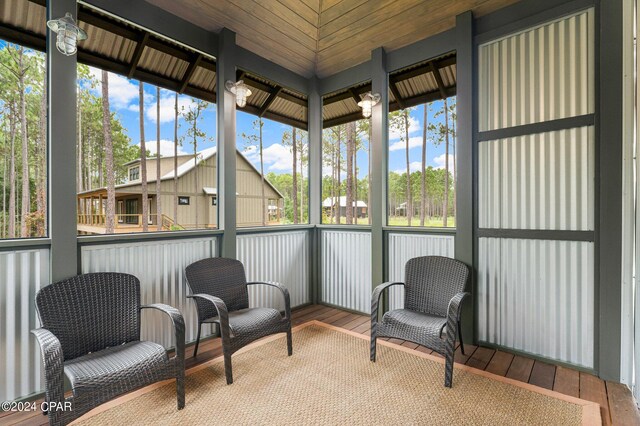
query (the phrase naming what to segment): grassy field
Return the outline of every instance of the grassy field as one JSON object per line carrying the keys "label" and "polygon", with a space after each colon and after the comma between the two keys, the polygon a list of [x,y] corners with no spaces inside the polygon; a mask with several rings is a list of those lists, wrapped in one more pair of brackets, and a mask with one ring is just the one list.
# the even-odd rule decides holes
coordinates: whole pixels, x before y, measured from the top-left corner
{"label": "grassy field", "polygon": [[[406,217],[398,217],[390,216],[388,219],[388,226],[405,226],[420,227],[420,218],[416,217],[412,218],[412,223],[409,225]],[[426,218],[424,227],[443,227],[442,218]],[[448,217],[447,227],[455,227],[455,217]],[[367,225],[368,223],[367,218],[359,218],[357,225]],[[341,224],[346,224],[346,218],[342,216],[341,220]],[[325,217],[324,224],[331,224]]]}

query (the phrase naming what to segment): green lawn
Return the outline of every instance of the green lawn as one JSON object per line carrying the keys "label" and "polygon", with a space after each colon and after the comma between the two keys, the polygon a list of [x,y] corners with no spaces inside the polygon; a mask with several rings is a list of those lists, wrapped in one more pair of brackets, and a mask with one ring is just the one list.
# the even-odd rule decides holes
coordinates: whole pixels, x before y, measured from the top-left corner
{"label": "green lawn", "polygon": [[[408,222],[406,217],[398,217],[390,216],[388,219],[388,226],[409,226]],[[426,218],[424,227],[443,227],[442,218]],[[455,228],[455,217],[451,216],[448,218],[447,227]],[[420,217],[414,217],[410,226],[415,227],[420,227]],[[367,218],[359,218],[357,225],[367,225],[368,223]],[[341,224],[346,224],[346,218],[341,216]],[[323,224],[330,224],[326,217],[324,219]]]}

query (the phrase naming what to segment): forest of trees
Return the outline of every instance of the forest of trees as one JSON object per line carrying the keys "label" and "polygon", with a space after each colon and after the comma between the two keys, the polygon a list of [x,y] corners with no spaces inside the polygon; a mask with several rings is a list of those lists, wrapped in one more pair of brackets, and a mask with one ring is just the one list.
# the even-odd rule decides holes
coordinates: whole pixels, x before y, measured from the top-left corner
{"label": "forest of trees", "polygon": [[45,64],[44,54],[13,44],[0,41],[0,154],[2,187],[0,217],[0,238],[16,238],[43,237],[47,235],[47,152],[46,129],[47,118]]}
{"label": "forest of trees", "polygon": [[[404,168],[402,172],[390,170],[388,178],[389,225],[430,226],[455,226],[455,188],[456,174],[454,161],[456,136],[455,128],[456,116],[455,97],[442,101],[442,108],[434,111],[434,104],[429,104],[392,112],[389,116],[389,131],[399,135],[399,140],[404,146]],[[358,218],[351,209],[346,209],[346,216],[337,208],[339,197],[346,196],[346,206],[355,205],[356,201],[363,201],[369,206],[370,147],[369,119],[326,128],[323,133],[323,165],[325,169],[322,188],[322,198],[331,200],[331,207],[323,210],[323,223],[370,224],[370,218]],[[421,160],[419,170],[411,170],[410,142],[411,112],[422,113],[421,144]],[[429,146],[444,146],[444,163],[442,168],[435,168],[427,163]],[[359,154],[364,150],[367,159],[358,163]],[[361,168],[367,173],[360,173]]]}

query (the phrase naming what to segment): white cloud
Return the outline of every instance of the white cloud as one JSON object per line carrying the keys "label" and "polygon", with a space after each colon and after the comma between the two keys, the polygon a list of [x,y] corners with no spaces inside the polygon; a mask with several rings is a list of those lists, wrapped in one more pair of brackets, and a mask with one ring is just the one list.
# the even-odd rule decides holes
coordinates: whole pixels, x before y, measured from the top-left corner
{"label": "white cloud", "polygon": [[[160,103],[160,123],[173,122],[175,114],[175,94],[169,91],[161,90]],[[157,120],[157,102],[154,101],[145,106],[146,109],[145,114],[147,119],[155,123]],[[179,113],[188,110],[195,101],[191,98],[187,96],[179,96],[178,101],[178,109]]]}
{"label": "white cloud", "polygon": [[[404,137],[405,135],[404,129],[402,127],[400,130],[390,126],[389,129],[389,140],[394,141]],[[422,128],[418,120],[411,116],[409,116],[409,134],[411,135],[421,131]]]}
{"label": "white cloud", "polygon": [[[292,154],[289,148],[277,143],[269,146],[263,149],[263,159],[266,171],[275,171],[292,172]],[[250,146],[246,147],[243,153],[254,165],[259,165],[260,160],[258,147],[255,144]]]}
{"label": "white cloud", "polygon": [[[389,151],[406,150],[406,142],[403,140],[399,140],[389,145]],[[409,149],[411,149],[422,146],[422,139],[421,135],[416,137],[409,137]]]}
{"label": "white cloud", "polygon": [[[160,144],[160,153],[161,157],[172,157],[174,153],[174,143],[173,141],[161,139]],[[156,140],[152,141],[146,141],[145,145],[147,150],[151,156],[156,156],[157,144]],[[179,146],[178,147],[178,155],[188,154]],[[135,146],[139,147],[139,143]]]}
{"label": "white cloud", "polygon": [[[410,165],[410,171],[411,173],[422,170],[421,169],[422,165],[420,161],[413,161],[415,162],[410,162],[409,167]],[[396,174],[405,174],[406,172],[406,166],[405,168],[393,170]]]}
{"label": "white cloud", "polygon": [[[109,99],[111,108],[120,109],[129,108],[132,101],[137,101],[139,93],[138,85],[135,84],[126,78],[117,74],[109,73]],[[102,71],[96,68],[89,67],[91,75],[99,82],[95,88],[96,94],[100,95],[101,91]],[[149,95],[145,92],[145,98]]]}
{"label": "white cloud", "polygon": [[[435,169],[444,169],[446,163],[445,154],[441,154],[443,155],[438,156],[433,159],[433,162],[436,164]],[[453,155],[449,154],[449,170],[452,171],[454,166],[455,159]]]}

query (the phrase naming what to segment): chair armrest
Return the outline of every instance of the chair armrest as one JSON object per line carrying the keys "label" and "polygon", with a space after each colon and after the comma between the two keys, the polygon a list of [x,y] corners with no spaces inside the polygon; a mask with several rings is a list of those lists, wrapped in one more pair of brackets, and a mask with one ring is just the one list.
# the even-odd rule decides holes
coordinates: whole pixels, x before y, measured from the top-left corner
{"label": "chair armrest", "polygon": [[461,308],[463,300],[471,294],[467,292],[462,292],[456,294],[450,301],[448,307],[448,319],[458,321],[460,320],[461,312]]}
{"label": "chair armrest", "polygon": [[181,366],[184,368],[185,348],[185,324],[184,319],[179,310],[166,304],[157,303],[155,304],[145,305],[141,306],[141,309],[154,309],[159,310],[169,316],[172,322],[174,328],[176,339],[176,345],[175,356]]}
{"label": "chair armrest", "polygon": [[404,282],[387,282],[377,286],[374,290],[372,294],[371,303],[371,318],[372,326],[377,324],[379,303],[380,297],[385,290],[392,286],[396,285],[400,285],[404,286]]}
{"label": "chair armrest", "polygon": [[202,300],[207,301],[213,304],[218,314],[219,319],[220,323],[220,328],[221,336],[224,342],[229,340],[230,334],[228,312],[226,305],[223,300],[215,296],[202,293],[191,295],[185,296],[188,298],[198,299]]}
{"label": "chair armrest", "polygon": [[276,282],[258,281],[253,282],[248,282],[247,285],[265,285],[274,287],[280,290],[283,296],[285,304],[285,319],[291,319],[290,296],[288,288],[281,284]]}
{"label": "chair armrest", "polygon": [[51,332],[44,328],[39,328],[31,331],[40,345],[44,368],[46,391],[46,401],[52,403],[60,403],[64,401],[64,358],[61,344],[58,338]]}

